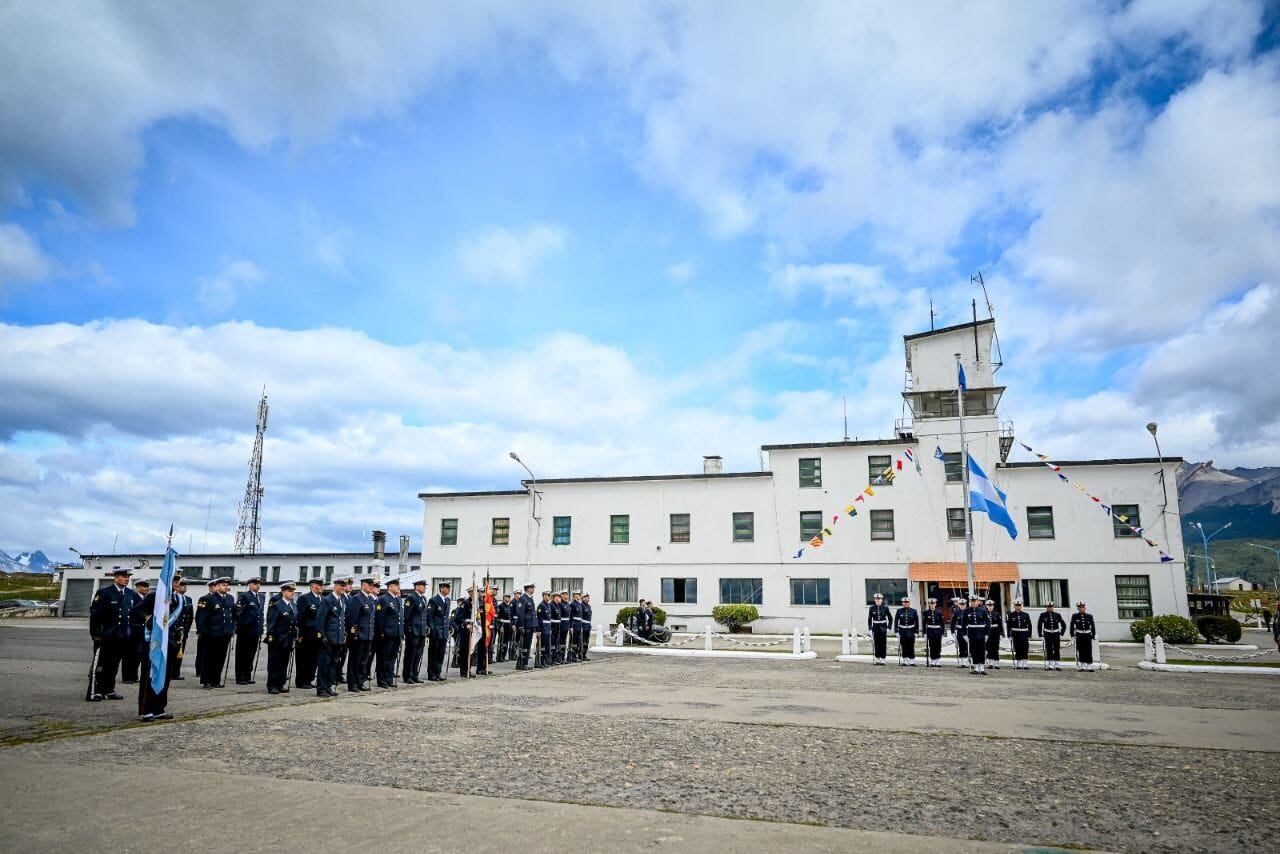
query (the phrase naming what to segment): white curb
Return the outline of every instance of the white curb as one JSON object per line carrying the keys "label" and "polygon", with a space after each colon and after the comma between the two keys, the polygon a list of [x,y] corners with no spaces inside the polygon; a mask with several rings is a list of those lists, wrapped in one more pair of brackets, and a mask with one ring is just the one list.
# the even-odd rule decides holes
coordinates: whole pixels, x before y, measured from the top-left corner
{"label": "white curb", "polygon": [[1167,672],[1184,672],[1226,674],[1264,675],[1275,675],[1280,676],[1280,668],[1260,667],[1246,665],[1231,667],[1225,666],[1203,665],[1162,664],[1146,661],[1141,661],[1137,664],[1140,669]]}
{"label": "white curb", "polygon": [[750,651],[694,650],[638,647],[606,647],[594,646],[589,649],[590,653],[648,655],[678,657],[709,657],[762,659],[777,660],[811,660],[817,658],[816,652],[784,653],[754,652]]}

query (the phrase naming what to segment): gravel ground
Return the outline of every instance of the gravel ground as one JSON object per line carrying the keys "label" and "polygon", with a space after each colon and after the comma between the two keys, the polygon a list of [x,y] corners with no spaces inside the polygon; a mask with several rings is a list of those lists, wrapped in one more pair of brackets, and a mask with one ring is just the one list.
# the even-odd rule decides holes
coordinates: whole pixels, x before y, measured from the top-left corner
{"label": "gravel ground", "polygon": [[[442,694],[416,688],[353,701],[338,700],[13,748],[25,754],[90,762],[118,761],[122,755],[171,763],[174,743],[182,743],[177,767],[531,800],[560,801],[1033,844],[1069,845],[1133,851],[1264,849],[1280,816],[1272,796],[1279,778],[1274,754],[1091,743],[1087,721],[1064,722],[1059,741],[949,735],[883,730],[657,718],[645,702],[608,703],[611,689],[641,685],[700,685],[713,699],[688,705],[711,710],[747,696],[778,700],[769,707],[803,714],[805,707],[789,701],[789,690],[905,694],[945,706],[947,696],[981,694],[998,709],[1002,698],[1038,696],[1129,703],[1267,709],[1274,689],[1234,677],[1168,681],[1132,670],[1090,675],[1005,674],[978,681],[961,673],[930,673],[819,663],[809,665],[627,657],[539,674],[486,680],[486,692]],[[566,715],[558,706],[587,698],[602,701],[607,713]],[[554,698],[521,696],[524,678],[555,686]],[[1208,810],[1202,792],[1230,805],[1229,813]]]}

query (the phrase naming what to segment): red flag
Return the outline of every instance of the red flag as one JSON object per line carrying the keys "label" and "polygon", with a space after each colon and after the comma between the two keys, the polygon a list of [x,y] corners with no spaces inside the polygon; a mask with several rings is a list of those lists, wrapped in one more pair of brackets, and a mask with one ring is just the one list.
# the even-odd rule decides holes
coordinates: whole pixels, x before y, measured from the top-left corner
{"label": "red flag", "polygon": [[484,599],[483,614],[483,623],[486,642],[492,637],[492,625],[496,615],[496,610],[494,600],[494,588],[487,585]]}
{"label": "red flag", "polygon": [[896,466],[898,470],[902,470],[903,468],[903,464],[901,459],[899,459]]}

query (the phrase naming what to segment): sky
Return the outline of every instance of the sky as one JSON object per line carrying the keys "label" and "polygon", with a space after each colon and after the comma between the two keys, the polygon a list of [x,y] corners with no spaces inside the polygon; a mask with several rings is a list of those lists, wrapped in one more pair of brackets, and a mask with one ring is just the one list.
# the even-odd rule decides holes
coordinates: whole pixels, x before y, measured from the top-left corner
{"label": "sky", "polygon": [[421,490],[519,488],[515,449],[539,477],[697,472],[704,454],[723,454],[728,470],[758,470],[760,444],[840,439],[845,399],[852,436],[885,438],[902,412],[903,335],[951,324],[989,311],[971,276],[983,273],[1003,350],[1004,413],[1025,442],[1063,459],[1154,455],[1145,423],[1158,421],[1163,452],[1226,467],[1280,465],[1280,382],[1266,379],[1280,351],[1280,11],[1259,1],[720,3],[114,2],[0,2],[0,354],[0,550],[158,551],[172,522],[178,550],[229,549],[248,470],[258,396],[266,389],[272,408],[264,455],[263,548],[364,550],[370,528],[421,538]]}

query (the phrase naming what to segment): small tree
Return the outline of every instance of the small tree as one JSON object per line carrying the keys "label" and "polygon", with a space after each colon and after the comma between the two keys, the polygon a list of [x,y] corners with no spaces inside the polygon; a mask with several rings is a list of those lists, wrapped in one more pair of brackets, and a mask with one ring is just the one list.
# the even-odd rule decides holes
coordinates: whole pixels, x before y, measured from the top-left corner
{"label": "small tree", "polygon": [[1188,619],[1178,615],[1161,615],[1133,621],[1130,627],[1131,634],[1134,640],[1141,641],[1148,633],[1153,637],[1162,637],[1165,642],[1174,644],[1195,643],[1198,639],[1197,627]]}
{"label": "small tree", "polygon": [[1199,631],[1209,643],[1235,643],[1240,640],[1242,633],[1240,625],[1236,620],[1230,617],[1218,616],[1203,616],[1198,619],[1196,624]]}
{"label": "small tree", "polygon": [[[635,615],[638,610],[638,606],[627,606],[619,609],[616,619],[616,624],[625,624],[629,618]],[[666,617],[666,612],[660,608],[655,606],[651,608],[654,616],[654,621],[656,625],[665,625]]]}
{"label": "small tree", "polygon": [[736,632],[745,625],[759,618],[758,609],[753,605],[740,605],[719,605],[712,608],[712,617],[718,623],[725,626],[731,633]]}

